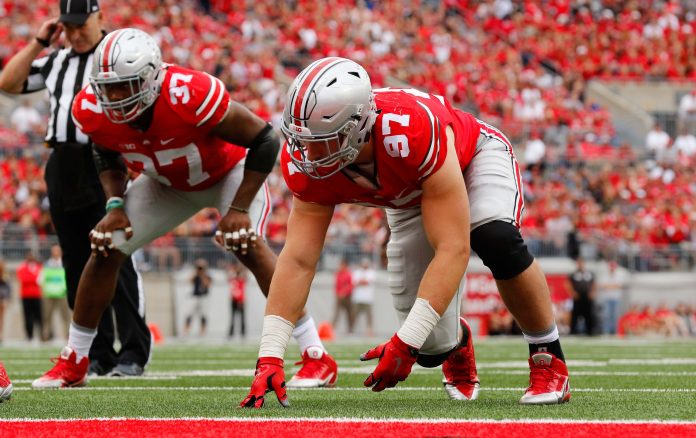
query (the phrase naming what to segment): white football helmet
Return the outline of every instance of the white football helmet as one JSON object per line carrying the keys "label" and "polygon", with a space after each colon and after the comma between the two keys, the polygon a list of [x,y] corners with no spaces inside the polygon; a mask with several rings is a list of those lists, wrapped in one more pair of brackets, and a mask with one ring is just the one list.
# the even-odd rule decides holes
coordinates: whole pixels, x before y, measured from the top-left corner
{"label": "white football helmet", "polygon": [[[109,33],[99,44],[94,54],[93,65],[89,80],[99,102],[107,118],[114,123],[126,123],[135,119],[154,103],[159,93],[160,84],[156,77],[161,70],[162,58],[160,50],[153,38],[142,30],[131,28],[125,28]],[[127,97],[116,100],[110,100],[107,91],[110,87],[124,87],[131,91]]]}
{"label": "white football helmet", "polygon": [[[317,60],[301,72],[290,86],[284,111],[281,129],[287,140],[290,156],[293,162],[301,172],[314,179],[322,179],[330,177],[355,160],[363,146],[369,141],[371,130],[377,116],[370,79],[364,68],[355,62],[345,58],[331,57]],[[315,160],[309,159],[306,152],[307,143],[323,143],[326,148],[326,154]]]}

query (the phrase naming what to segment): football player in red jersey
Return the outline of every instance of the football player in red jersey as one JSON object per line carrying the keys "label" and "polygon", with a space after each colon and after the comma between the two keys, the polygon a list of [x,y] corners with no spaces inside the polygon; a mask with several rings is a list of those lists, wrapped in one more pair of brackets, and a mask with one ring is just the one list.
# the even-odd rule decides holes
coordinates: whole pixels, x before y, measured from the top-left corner
{"label": "football player in red jersey", "polygon": [[[96,49],[89,84],[75,98],[71,112],[76,125],[92,139],[101,182],[108,198],[105,216],[90,233],[92,253],[80,280],[68,342],[53,368],[32,384],[36,388],[79,386],[86,382],[87,356],[101,314],[113,297],[118,268],[126,256],[177,226],[203,208],[216,207],[222,215],[215,238],[218,243],[232,252],[254,275],[262,290],[267,295],[277,257],[263,241],[266,223],[270,210],[269,194],[264,182],[275,163],[280,142],[270,125],[239,103],[233,102],[221,81],[205,73],[163,63],[159,47],[148,34],[137,29],[127,28],[114,31],[105,37]],[[312,319],[304,313],[302,330],[296,333],[302,352],[305,371],[313,380],[302,380],[305,386],[332,385],[336,378],[336,364],[324,350]],[[126,191],[127,168],[141,173]]]}
{"label": "football player in red jersey", "polygon": [[524,404],[556,404],[570,399],[567,368],[562,353],[545,276],[524,243],[519,230],[524,200],[518,166],[509,141],[500,131],[451,106],[444,98],[412,89],[373,89],[367,72],[353,61],[336,57],[317,60],[299,74],[289,89],[282,126],[287,142],[281,153],[282,172],[294,198],[285,245],[280,255],[268,297],[256,373],[250,393],[240,405],[260,408],[265,391],[275,391],[280,401],[287,405],[286,390],[276,385],[283,380],[283,356],[292,328],[306,301],[335,204],[355,203],[385,208],[391,233],[387,254],[394,306],[402,325],[389,341],[361,355],[362,360],[379,359],[376,368],[363,383],[377,392],[405,380],[415,362],[429,368],[442,364],[445,388],[451,399],[474,400],[479,388],[470,329],[459,315],[461,287],[472,248],[492,272],[504,301],[520,325],[529,344],[530,384],[520,402]]}

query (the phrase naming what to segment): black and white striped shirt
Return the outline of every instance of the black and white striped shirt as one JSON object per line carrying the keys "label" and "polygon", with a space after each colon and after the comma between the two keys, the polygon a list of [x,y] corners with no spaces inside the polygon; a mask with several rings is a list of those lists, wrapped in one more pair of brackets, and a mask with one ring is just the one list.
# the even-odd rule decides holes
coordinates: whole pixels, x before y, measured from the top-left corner
{"label": "black and white striped shirt", "polygon": [[71,106],[74,98],[88,82],[88,77],[91,70],[94,50],[83,54],[77,54],[70,48],[57,50],[46,56],[36,59],[32,64],[29,75],[23,86],[22,94],[47,89],[49,93],[50,115],[45,141],[50,144],[61,143],[74,143],[89,144],[89,138],[77,128],[71,116]]}

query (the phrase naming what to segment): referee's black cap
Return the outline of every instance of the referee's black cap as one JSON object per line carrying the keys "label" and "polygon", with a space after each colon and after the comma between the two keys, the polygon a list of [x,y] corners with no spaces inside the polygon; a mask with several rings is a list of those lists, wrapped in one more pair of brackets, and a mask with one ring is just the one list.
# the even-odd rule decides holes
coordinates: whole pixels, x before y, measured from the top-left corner
{"label": "referee's black cap", "polygon": [[81,25],[85,23],[85,22],[91,14],[100,10],[97,0],[60,0],[60,13],[61,13],[59,21],[63,23]]}

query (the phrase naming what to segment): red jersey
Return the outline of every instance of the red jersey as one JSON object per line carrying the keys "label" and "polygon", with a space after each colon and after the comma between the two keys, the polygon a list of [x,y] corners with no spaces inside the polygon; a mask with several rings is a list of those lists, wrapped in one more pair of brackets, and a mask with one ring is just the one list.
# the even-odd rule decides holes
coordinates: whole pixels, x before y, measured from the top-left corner
{"label": "red jersey", "polygon": [[222,179],[246,154],[246,149],[227,142],[211,134],[211,130],[226,116],[230,103],[230,97],[221,81],[205,73],[167,64],[162,67],[165,71],[160,94],[153,105],[154,113],[151,124],[144,133],[126,124],[113,124],[102,112],[91,87],[87,86],[75,97],[72,108],[73,119],[82,132],[90,136],[95,144],[121,153],[129,168],[137,172],[141,172],[177,190],[196,191],[210,187]]}
{"label": "red jersey", "polygon": [[461,169],[466,168],[473,157],[479,135],[485,127],[471,115],[454,108],[440,96],[425,93],[412,89],[376,89],[375,94],[376,107],[380,111],[371,134],[374,147],[374,170],[366,172],[351,165],[325,180],[315,180],[300,172],[292,162],[286,146],[281,153],[281,166],[286,183],[295,196],[304,201],[327,205],[351,203],[380,207],[409,208],[421,204],[422,182],[440,169],[447,155],[446,138],[446,127],[451,126],[455,136],[455,146]]}

